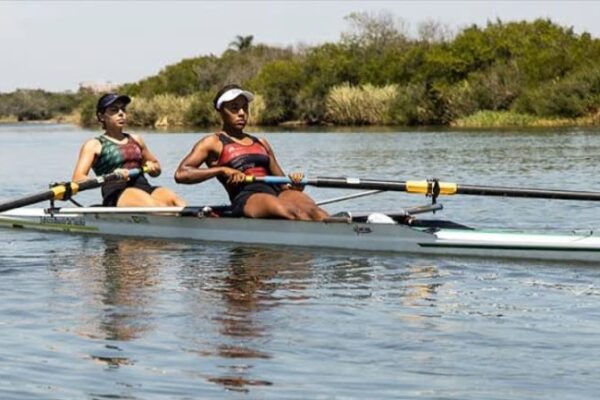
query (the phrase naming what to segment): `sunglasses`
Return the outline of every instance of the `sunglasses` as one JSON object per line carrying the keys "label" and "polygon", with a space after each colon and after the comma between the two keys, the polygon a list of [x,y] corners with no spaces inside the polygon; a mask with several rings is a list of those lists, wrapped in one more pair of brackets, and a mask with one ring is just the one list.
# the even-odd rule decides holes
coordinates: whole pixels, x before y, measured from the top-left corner
{"label": "sunglasses", "polygon": [[115,114],[119,112],[120,111],[127,112],[126,107],[125,105],[117,106],[119,105],[112,105],[106,108],[106,112],[110,114]]}

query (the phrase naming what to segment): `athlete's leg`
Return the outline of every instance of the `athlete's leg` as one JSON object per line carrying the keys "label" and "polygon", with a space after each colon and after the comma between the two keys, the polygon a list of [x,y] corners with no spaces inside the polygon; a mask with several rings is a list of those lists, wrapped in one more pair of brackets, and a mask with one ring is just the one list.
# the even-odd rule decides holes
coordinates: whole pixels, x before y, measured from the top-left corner
{"label": "athlete's leg", "polygon": [[321,208],[317,206],[313,199],[301,191],[291,190],[283,190],[278,197],[284,203],[301,210],[299,212],[306,214],[310,220],[321,221],[329,216],[327,212]]}
{"label": "athlete's leg", "polygon": [[262,193],[255,193],[248,198],[244,207],[244,216],[251,218],[280,218],[292,220],[301,219],[309,219],[307,218],[303,218],[292,210],[277,197],[270,194]]}
{"label": "athlete's leg", "polygon": [[164,206],[170,206],[183,207],[187,205],[187,202],[181,198],[175,193],[171,190],[167,188],[163,187],[158,187],[151,193],[151,197]]}
{"label": "athlete's leg", "polygon": [[146,192],[137,188],[131,187],[124,190],[120,196],[117,202],[117,207],[152,207],[163,206],[163,204],[159,202]]}

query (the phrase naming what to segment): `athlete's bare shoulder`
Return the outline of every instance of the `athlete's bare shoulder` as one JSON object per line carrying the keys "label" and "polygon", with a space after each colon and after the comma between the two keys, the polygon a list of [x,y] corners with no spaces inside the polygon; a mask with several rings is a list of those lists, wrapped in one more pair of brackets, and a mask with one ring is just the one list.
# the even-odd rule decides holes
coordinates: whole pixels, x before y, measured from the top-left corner
{"label": "athlete's bare shoulder", "polygon": [[83,151],[81,152],[92,152],[93,154],[97,154],[101,153],[102,145],[99,139],[95,137],[96,138],[91,138],[86,141],[82,146],[81,150]]}

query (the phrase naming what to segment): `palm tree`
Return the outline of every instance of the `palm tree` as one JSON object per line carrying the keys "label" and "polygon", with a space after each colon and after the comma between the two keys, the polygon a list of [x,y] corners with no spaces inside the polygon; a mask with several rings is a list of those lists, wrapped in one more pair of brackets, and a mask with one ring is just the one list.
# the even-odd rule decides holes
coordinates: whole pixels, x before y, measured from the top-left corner
{"label": "palm tree", "polygon": [[251,46],[252,48],[253,35],[244,36],[240,35],[237,35],[235,40],[230,43],[229,46],[235,48],[239,51],[248,50]]}

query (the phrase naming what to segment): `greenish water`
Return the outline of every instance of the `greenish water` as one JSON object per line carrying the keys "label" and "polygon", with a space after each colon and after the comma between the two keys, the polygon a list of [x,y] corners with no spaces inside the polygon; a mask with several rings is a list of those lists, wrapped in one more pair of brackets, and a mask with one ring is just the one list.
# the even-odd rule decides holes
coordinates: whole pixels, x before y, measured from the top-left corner
{"label": "greenish water", "polygon": [[[334,251],[101,238],[0,229],[0,397],[8,399],[164,399],[219,398],[268,399],[595,399],[600,389],[600,364],[595,349],[600,348],[600,266],[500,260],[419,257]],[[459,183],[599,190],[600,135],[594,130],[510,131],[361,131],[264,132],[286,171],[301,169],[309,176],[351,176],[401,180],[434,177]],[[50,182],[69,178],[81,144],[96,133],[62,125],[0,125],[0,200],[42,189]],[[442,199],[446,209],[438,216],[486,228],[517,227],[541,230],[597,230],[600,226],[596,203],[455,196]],[[173,171],[201,133],[145,133],[145,140],[162,162],[164,174],[154,182],[174,188],[193,204],[219,204],[228,199],[216,181],[190,187],[173,184]],[[332,205],[329,210],[394,210],[401,206],[423,204],[427,199],[415,195],[385,194]],[[335,197],[347,192],[309,188],[308,192],[316,199]],[[86,205],[100,201],[98,192],[78,196]]]}

